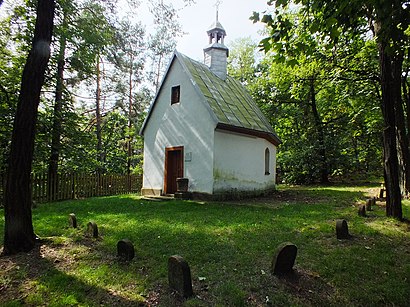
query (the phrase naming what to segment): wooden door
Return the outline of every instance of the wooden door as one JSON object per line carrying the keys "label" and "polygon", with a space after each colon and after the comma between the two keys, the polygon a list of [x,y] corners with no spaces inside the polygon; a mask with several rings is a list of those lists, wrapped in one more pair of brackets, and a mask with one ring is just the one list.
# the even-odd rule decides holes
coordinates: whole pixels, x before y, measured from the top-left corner
{"label": "wooden door", "polygon": [[183,146],[179,147],[165,148],[165,171],[164,188],[165,194],[174,194],[177,190],[177,178],[182,178],[184,173],[183,170]]}

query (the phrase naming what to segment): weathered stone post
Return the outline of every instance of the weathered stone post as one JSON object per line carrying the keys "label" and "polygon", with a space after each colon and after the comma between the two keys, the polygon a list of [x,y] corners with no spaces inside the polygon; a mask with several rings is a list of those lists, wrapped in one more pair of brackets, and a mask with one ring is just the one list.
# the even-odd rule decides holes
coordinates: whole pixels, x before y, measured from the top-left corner
{"label": "weathered stone post", "polygon": [[345,219],[342,220],[337,220],[336,223],[336,233],[337,239],[348,239],[351,237],[348,231],[348,225]]}
{"label": "weathered stone post", "polygon": [[359,205],[358,211],[358,215],[364,217],[366,217],[366,206],[364,205]]}
{"label": "weathered stone post", "polygon": [[297,247],[293,243],[286,242],[279,245],[274,255],[272,262],[272,268],[271,266],[272,272],[276,275],[280,275],[287,274],[293,272],[293,267],[297,254]]}
{"label": "weathered stone post", "polygon": [[87,226],[87,232],[95,238],[98,238],[98,227],[96,223],[91,221],[90,221]]}
{"label": "weathered stone post", "polygon": [[171,289],[179,293],[182,297],[187,298],[193,295],[191,274],[190,269],[188,264],[182,257],[178,255],[173,255],[168,260],[168,275],[169,285]]}
{"label": "weathered stone post", "polygon": [[374,199],[370,198],[366,200],[366,204],[365,207],[367,211],[371,211],[372,209],[373,200]]}
{"label": "weathered stone post", "polygon": [[384,188],[381,188],[379,194],[379,198],[382,199],[384,198],[384,190],[385,192]]}
{"label": "weathered stone post", "polygon": [[135,255],[135,252],[134,247],[131,241],[127,239],[121,239],[117,244],[117,254],[119,258],[125,261],[129,261],[133,259]]}
{"label": "weathered stone post", "polygon": [[77,228],[77,221],[76,217],[74,213],[70,213],[72,214],[69,214],[69,225],[73,228]]}

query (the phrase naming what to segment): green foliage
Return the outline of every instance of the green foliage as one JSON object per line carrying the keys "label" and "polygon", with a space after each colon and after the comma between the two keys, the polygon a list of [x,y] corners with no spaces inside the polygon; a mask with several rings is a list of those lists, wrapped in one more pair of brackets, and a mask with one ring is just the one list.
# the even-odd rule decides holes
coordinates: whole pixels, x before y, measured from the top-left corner
{"label": "green foliage", "polygon": [[[378,71],[379,67],[376,44],[362,33],[366,24],[358,20],[353,31],[342,31],[342,21],[336,18],[337,11],[332,15],[329,10],[325,15],[325,7],[342,7],[348,10],[357,5],[345,6],[346,1],[333,2],[313,1],[309,5],[304,1],[296,1],[296,5],[288,5],[288,1],[269,1],[270,6],[275,3],[274,14],[261,17],[256,13],[250,18],[256,22],[260,21],[266,24],[269,36],[261,41],[260,46],[267,53],[255,73],[258,77],[255,83],[250,85],[250,91],[270,118],[278,134],[283,141],[278,154],[278,162],[281,178],[287,182],[306,183],[323,179],[322,169],[326,168],[330,176],[344,176],[375,173],[381,175],[381,148],[382,116],[379,108],[381,101]],[[348,23],[347,27],[353,28],[353,23]]]}
{"label": "green foliage", "polygon": [[[150,10],[153,16],[153,20],[155,29],[154,33],[149,35],[148,42],[148,55],[152,63],[152,69],[148,73],[148,79],[155,88],[155,91],[158,90],[160,83],[160,77],[163,73],[166,67],[168,58],[174,50],[177,43],[176,38],[183,35],[182,27],[178,20],[178,11],[172,3],[166,3],[163,1],[155,0],[150,2]],[[185,0],[188,4],[193,0]]]}
{"label": "green foliage", "polygon": [[75,48],[69,59],[70,63],[80,80],[95,78],[97,57],[101,56],[107,52],[109,47],[113,44],[114,36],[114,27],[107,18],[106,14],[106,10],[103,5],[95,1],[87,1],[83,4],[83,8],[76,17],[75,22],[75,28],[72,29],[73,40],[75,43]]}
{"label": "green foliage", "polygon": [[230,47],[230,54],[228,58],[228,71],[229,75],[233,77],[242,83],[247,85],[252,83],[255,77],[256,62],[260,54],[256,50],[256,44],[249,38],[244,38],[234,41]]}
{"label": "green foliage", "polygon": [[29,43],[26,38],[29,37],[33,27],[34,14],[32,7],[18,6],[10,13],[12,15],[0,20],[0,173],[4,172],[6,162],[8,158],[14,116],[16,109],[22,73]]}
{"label": "green foliage", "polygon": [[[152,90],[141,84],[146,80],[147,70],[144,64],[149,53],[145,45],[146,38],[144,28],[140,23],[119,18],[116,11],[117,2],[64,0],[57,2],[52,53],[44,87],[37,124],[37,130],[33,171],[42,172],[47,170],[53,131],[58,129],[60,143],[58,169],[67,172],[75,171],[90,172],[102,169],[108,172],[123,172],[127,170],[127,144],[131,141],[131,172],[141,173],[142,157],[142,138],[137,135],[145,116],[147,107],[153,96]],[[5,171],[9,145],[23,64],[31,41],[35,16],[35,1],[28,1],[24,3],[8,4],[11,9],[2,15],[0,33],[0,174]],[[95,85],[97,65],[97,56],[101,64],[101,99],[103,155],[104,161],[97,162],[97,147],[95,111]],[[60,63],[64,63],[61,114],[55,111],[57,68]],[[164,20],[164,24],[176,24],[177,16],[172,4],[165,4],[155,7],[156,18],[172,13],[172,22]],[[153,49],[165,42],[175,44],[175,39],[168,36],[151,43]],[[129,0],[128,3],[132,9],[139,3]],[[184,1],[187,5],[192,1]],[[56,118],[59,125],[55,126]]]}

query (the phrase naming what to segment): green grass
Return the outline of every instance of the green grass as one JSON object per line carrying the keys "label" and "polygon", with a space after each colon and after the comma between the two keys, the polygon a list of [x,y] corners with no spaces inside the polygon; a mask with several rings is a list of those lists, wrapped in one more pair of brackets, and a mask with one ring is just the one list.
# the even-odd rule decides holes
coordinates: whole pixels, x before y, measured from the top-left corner
{"label": "green grass", "polygon": [[[131,305],[147,300],[151,305],[222,306],[260,306],[269,302],[275,305],[387,305],[406,306],[410,300],[410,224],[386,218],[381,203],[364,218],[358,217],[356,204],[364,201],[369,187],[317,186],[313,187],[280,187],[279,192],[270,199],[261,199],[238,202],[208,203],[188,201],[151,202],[129,195],[44,204],[33,210],[33,221],[36,233],[41,237],[50,239],[46,244],[27,255],[0,258],[0,287],[0,305],[17,306],[21,304],[36,305],[42,304],[59,306],[120,305]],[[175,254],[183,256],[190,264],[195,297],[182,302],[168,290],[167,271],[167,258]],[[286,240],[298,245],[298,253],[295,266],[299,280],[278,279],[269,272],[275,248]],[[129,239],[135,244],[136,258],[129,263],[120,263],[116,257],[116,243],[123,238]],[[346,219],[354,239],[345,241],[336,240],[335,221],[340,218]],[[83,236],[90,220],[97,222],[101,238],[95,239]],[[69,229],[67,216],[73,212],[77,216],[79,229]],[[404,215],[410,218],[410,203],[404,200]],[[4,217],[0,221],[0,234],[3,238]]]}

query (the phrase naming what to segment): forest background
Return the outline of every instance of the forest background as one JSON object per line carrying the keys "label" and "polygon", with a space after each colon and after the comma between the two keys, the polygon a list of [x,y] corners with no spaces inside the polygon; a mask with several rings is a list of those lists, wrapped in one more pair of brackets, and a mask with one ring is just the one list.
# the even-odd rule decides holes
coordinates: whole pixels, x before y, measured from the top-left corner
{"label": "forest background", "polygon": [[[42,92],[38,118],[33,167],[33,172],[47,172],[52,175],[61,172],[141,174],[143,143],[138,132],[176,44],[176,38],[183,33],[178,18],[178,10],[169,2],[157,0],[149,2],[155,28],[148,31],[135,17],[139,1],[128,1],[130,9],[128,15],[120,14],[117,1],[93,1],[63,0],[57,2],[51,55]],[[244,84],[261,108],[282,140],[278,155],[278,175],[281,182],[299,184],[344,179],[383,178],[383,119],[381,109],[381,87],[377,42],[368,30],[355,33],[331,32],[326,36],[315,35],[306,29],[307,16],[296,6],[281,11],[290,23],[288,41],[295,48],[268,48],[248,38],[241,39],[230,45],[229,73]],[[16,111],[22,72],[34,29],[36,0],[15,3],[0,21],[0,173],[6,172],[14,116]],[[409,49],[407,43],[402,69],[402,112],[405,137],[409,143],[410,110]],[[404,155],[399,155],[402,171],[405,167]],[[267,23],[266,35],[271,37],[271,24]],[[268,52],[260,53],[261,46]],[[186,0],[186,6],[194,1]]]}

